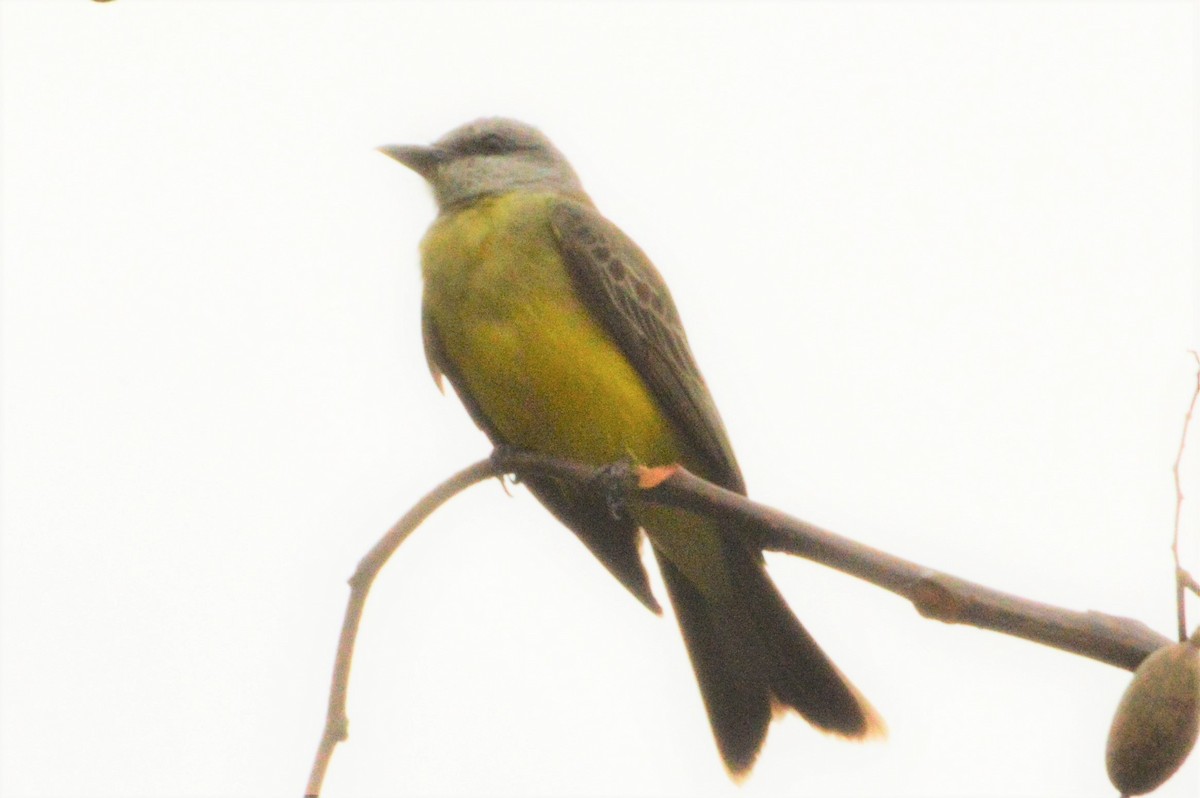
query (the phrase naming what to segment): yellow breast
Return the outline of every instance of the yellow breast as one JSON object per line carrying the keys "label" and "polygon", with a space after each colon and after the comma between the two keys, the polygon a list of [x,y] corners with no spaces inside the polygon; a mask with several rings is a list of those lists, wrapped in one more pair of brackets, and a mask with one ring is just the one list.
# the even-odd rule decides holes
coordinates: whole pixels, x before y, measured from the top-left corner
{"label": "yellow breast", "polygon": [[632,365],[579,299],[557,248],[548,218],[552,195],[515,193],[479,201],[466,208],[439,218],[421,243],[425,305],[447,354],[465,385],[458,390],[466,390],[508,444],[598,464],[626,457],[651,465],[676,461],[680,454],[670,423]]}

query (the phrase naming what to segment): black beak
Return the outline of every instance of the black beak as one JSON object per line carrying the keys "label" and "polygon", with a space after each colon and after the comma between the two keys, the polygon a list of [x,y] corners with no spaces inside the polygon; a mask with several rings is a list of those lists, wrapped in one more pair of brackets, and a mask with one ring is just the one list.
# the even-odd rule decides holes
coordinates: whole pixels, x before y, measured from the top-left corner
{"label": "black beak", "polygon": [[408,167],[427,180],[431,179],[437,167],[445,158],[445,152],[434,147],[415,145],[388,145],[377,148],[380,152]]}

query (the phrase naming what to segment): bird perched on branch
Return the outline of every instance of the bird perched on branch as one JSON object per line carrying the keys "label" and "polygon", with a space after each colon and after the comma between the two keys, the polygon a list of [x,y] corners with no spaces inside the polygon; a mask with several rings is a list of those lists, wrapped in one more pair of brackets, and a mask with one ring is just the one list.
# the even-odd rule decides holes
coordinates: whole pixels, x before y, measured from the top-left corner
{"label": "bird perched on branch", "polygon": [[[650,466],[678,463],[713,482],[744,495],[744,482],[719,414],[692,355],[676,307],[661,276],[641,249],[596,209],[567,160],[538,129],[516,121],[494,118],[463,125],[429,146],[387,146],[380,150],[422,176],[432,188],[440,212],[421,243],[424,347],[435,380],[449,379],[474,420],[493,442],[599,465],[624,459]],[[528,479],[529,490],[650,610],[660,612],[638,552],[643,531],[648,538],[676,614],[723,762],[734,778],[747,773],[758,754],[774,712],[792,708],[819,729],[855,739],[883,732],[882,720],[797,620],[768,576],[761,553],[721,529],[713,520],[673,508],[635,508],[635,517],[616,517],[603,499],[550,479]]]}

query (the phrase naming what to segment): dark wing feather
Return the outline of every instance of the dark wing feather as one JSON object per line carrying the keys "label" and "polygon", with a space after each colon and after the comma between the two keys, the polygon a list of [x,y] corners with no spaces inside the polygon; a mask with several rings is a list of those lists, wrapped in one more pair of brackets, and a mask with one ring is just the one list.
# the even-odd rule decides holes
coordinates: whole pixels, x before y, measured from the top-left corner
{"label": "dark wing feather", "polygon": [[[614,519],[604,497],[573,490],[553,480],[532,478],[524,481],[528,488],[562,523],[568,527],[628,590],[652,612],[661,615],[661,608],[651,590],[647,574],[639,556],[640,532],[635,522],[629,519]],[[423,312],[422,323],[425,351],[431,372],[440,388],[442,374],[448,378],[471,417],[495,445],[507,444],[475,401],[453,363],[446,355],[433,320],[428,312]]]}
{"label": "dark wing feather", "polygon": [[581,298],[634,366],[681,434],[704,460],[706,471],[703,475],[729,489],[745,493],[744,482],[719,415],[690,350],[677,309],[661,276],[641,249],[619,229],[592,208],[570,200],[559,200],[551,210],[551,222],[563,257]]}
{"label": "dark wing feather", "polygon": [[[881,721],[803,628],[767,575],[761,553],[735,539],[724,540],[725,565],[737,590],[736,599],[717,606],[691,583],[666,556],[655,552],[685,639],[719,748],[731,774],[743,774],[753,765],[770,721],[774,701],[793,707],[817,727],[856,738],[882,728]],[[746,490],[720,417],[692,356],[676,309],[660,275],[637,245],[592,208],[563,199],[552,211],[552,223],[561,251],[580,296],[629,359],[702,462],[702,476],[743,494]]]}

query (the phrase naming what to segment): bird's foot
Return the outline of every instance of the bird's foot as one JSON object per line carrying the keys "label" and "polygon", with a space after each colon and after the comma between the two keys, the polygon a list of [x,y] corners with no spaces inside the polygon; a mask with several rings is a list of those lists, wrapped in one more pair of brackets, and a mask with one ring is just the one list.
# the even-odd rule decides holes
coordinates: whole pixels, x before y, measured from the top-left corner
{"label": "bird's foot", "polygon": [[499,472],[497,477],[508,492],[506,477],[515,485],[520,483],[521,479],[519,475],[507,469],[506,464],[507,460],[523,450],[518,447],[507,444],[495,444],[490,457]]}
{"label": "bird's foot", "polygon": [[597,468],[590,479],[589,489],[596,494],[603,497],[608,512],[614,520],[625,520],[629,515],[627,498],[631,489],[636,483],[636,468],[632,459],[623,459]]}

